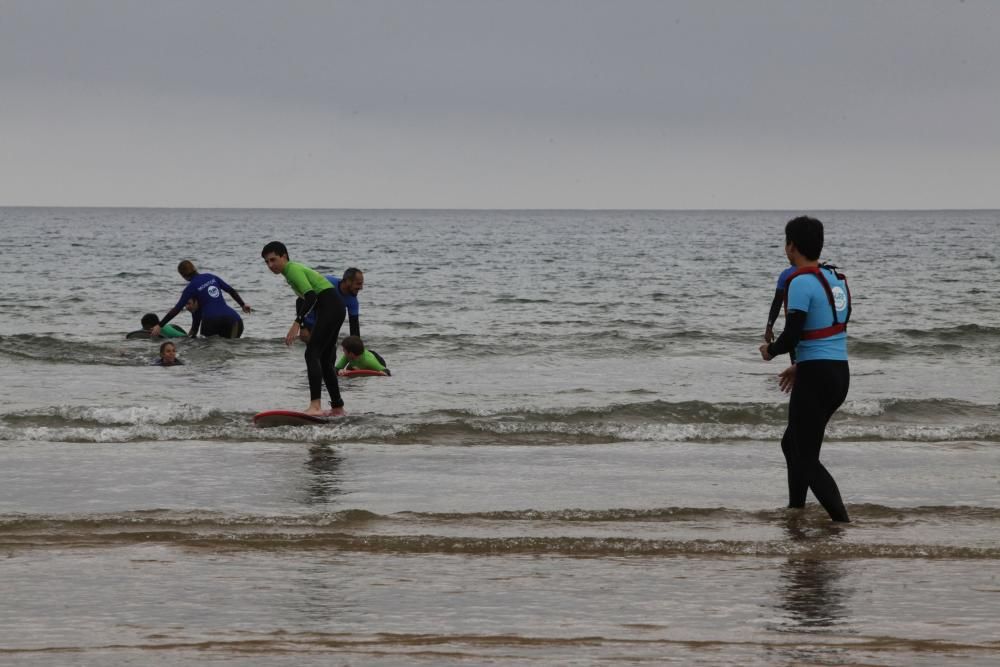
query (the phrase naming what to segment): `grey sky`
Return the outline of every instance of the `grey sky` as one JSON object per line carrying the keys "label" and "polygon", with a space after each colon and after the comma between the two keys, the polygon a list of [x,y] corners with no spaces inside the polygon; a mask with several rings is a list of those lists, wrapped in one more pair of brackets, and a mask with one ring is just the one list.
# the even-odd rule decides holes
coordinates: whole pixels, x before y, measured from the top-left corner
{"label": "grey sky", "polygon": [[1000,201],[1000,1],[766,1],[418,0],[345,2],[0,0],[0,205],[81,205],[502,208],[996,208]]}

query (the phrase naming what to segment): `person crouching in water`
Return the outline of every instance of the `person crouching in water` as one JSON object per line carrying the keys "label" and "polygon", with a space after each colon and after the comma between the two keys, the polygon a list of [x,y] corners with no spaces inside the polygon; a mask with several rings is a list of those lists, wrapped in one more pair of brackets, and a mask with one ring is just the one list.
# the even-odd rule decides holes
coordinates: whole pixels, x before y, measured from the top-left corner
{"label": "person crouching in water", "polygon": [[184,363],[181,359],[177,358],[176,346],[173,342],[168,341],[161,343],[159,350],[159,358],[154,360],[153,365],[168,367],[167,366],[183,365]]}
{"label": "person crouching in water", "polygon": [[152,338],[151,332],[154,326],[160,326],[159,336],[166,338],[172,338],[183,337],[187,335],[183,328],[173,324],[169,324],[162,325],[158,316],[154,313],[148,313],[143,315],[140,321],[142,331],[150,332]]}
{"label": "person crouching in water", "polygon": [[238,338],[242,336],[244,326],[241,316],[226,303],[223,293],[229,294],[240,306],[244,313],[249,313],[254,310],[243,301],[238,292],[218,276],[208,273],[199,273],[191,260],[183,260],[178,264],[177,271],[187,283],[178,302],[151,331],[152,336],[159,336],[161,327],[169,322],[194,298],[197,303],[197,309],[192,312],[192,324],[189,337],[197,337],[200,327],[203,337],[218,336],[225,338]]}
{"label": "person crouching in water", "polygon": [[285,345],[291,345],[299,335],[304,320],[311,311],[316,311],[316,323],[306,346],[305,356],[310,392],[310,403],[305,413],[315,415],[324,414],[321,404],[322,384],[326,385],[331,401],[331,415],[338,416],[345,415],[333,360],[336,350],[336,342],[346,315],[346,309],[329,280],[313,269],[300,263],[291,261],[284,243],[273,241],[264,246],[261,255],[270,271],[283,276],[296,295],[296,316],[285,337]]}
{"label": "person crouching in water", "polygon": [[337,362],[336,367],[338,374],[343,375],[345,370],[369,370],[382,372],[387,375],[391,375],[383,358],[374,351],[366,349],[362,339],[358,336],[349,336],[344,338],[341,344],[344,353]]}

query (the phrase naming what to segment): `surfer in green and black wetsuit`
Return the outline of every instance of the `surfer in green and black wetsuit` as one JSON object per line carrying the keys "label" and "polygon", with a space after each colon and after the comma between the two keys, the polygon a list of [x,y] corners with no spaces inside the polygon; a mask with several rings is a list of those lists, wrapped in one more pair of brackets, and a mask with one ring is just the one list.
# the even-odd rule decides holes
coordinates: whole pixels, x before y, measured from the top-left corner
{"label": "surfer in green and black wetsuit", "polygon": [[315,312],[316,321],[306,348],[305,355],[310,391],[310,403],[305,413],[315,415],[324,414],[321,404],[322,384],[326,384],[330,398],[333,415],[344,415],[343,404],[333,363],[337,339],[346,314],[346,308],[329,280],[315,270],[300,263],[290,261],[284,243],[273,241],[263,247],[261,255],[271,272],[282,275],[298,297],[296,304],[296,316],[285,337],[286,344],[291,345],[298,337],[303,321],[310,313]]}
{"label": "surfer in green and black wetsuit", "polygon": [[[169,323],[160,327],[159,336],[166,338],[174,338],[186,336],[186,332],[181,328],[175,325]],[[155,313],[147,313],[141,319],[141,326],[143,331],[151,332],[154,327],[160,325],[160,319]]]}
{"label": "surfer in green and black wetsuit", "polygon": [[344,353],[337,362],[336,367],[339,373],[345,369],[354,370],[369,370],[382,372],[390,374],[384,360],[376,352],[366,349],[361,337],[352,335],[344,338],[341,344]]}

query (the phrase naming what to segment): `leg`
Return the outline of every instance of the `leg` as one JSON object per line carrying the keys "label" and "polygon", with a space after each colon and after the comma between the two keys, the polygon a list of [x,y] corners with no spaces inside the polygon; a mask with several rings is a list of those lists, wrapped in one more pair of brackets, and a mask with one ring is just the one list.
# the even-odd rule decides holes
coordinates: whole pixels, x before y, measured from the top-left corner
{"label": "leg", "polygon": [[788,508],[804,508],[808,489],[808,485],[806,481],[795,451],[793,430],[791,423],[786,428],[781,443],[782,451],[786,461],[789,495]]}
{"label": "leg", "polygon": [[346,310],[340,299],[331,299],[330,327],[332,331],[328,339],[328,343],[323,350],[321,360],[323,376],[330,398],[332,408],[337,409],[343,407],[344,403],[340,394],[338,378],[335,367],[335,361],[339,334],[346,315]]}
{"label": "leg", "polygon": [[317,411],[313,409],[319,405],[321,395],[322,383],[322,370],[320,364],[320,347],[314,335],[310,340],[306,347],[304,355],[307,371],[307,375],[310,391],[310,407],[308,411]]}
{"label": "leg", "polygon": [[316,307],[316,321],[306,350],[307,368],[309,375],[311,404],[308,411],[320,413],[321,386],[325,383],[331,399],[331,406],[336,409],[343,406],[333,360],[338,335],[345,316],[345,308],[333,290],[326,290],[318,296]]}
{"label": "leg", "polygon": [[849,521],[838,487],[832,476],[819,461],[819,457],[826,426],[830,418],[846,397],[848,376],[845,362],[814,361],[798,364],[796,382],[789,408],[789,417],[794,436],[792,444],[795,455],[801,466],[802,481],[806,483],[820,503],[834,521]]}
{"label": "leg", "polygon": [[201,327],[201,334],[205,337],[211,337],[221,335],[218,326],[218,318],[204,318]]}
{"label": "leg", "polygon": [[202,324],[202,335],[206,337],[217,336],[225,338],[239,338],[243,331],[243,324],[242,319],[238,317],[234,319],[226,317],[214,317],[205,320]]}

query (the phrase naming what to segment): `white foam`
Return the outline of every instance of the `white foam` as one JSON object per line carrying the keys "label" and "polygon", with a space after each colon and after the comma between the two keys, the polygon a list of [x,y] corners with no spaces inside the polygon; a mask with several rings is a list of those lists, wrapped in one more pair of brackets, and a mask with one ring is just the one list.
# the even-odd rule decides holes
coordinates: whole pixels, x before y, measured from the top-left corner
{"label": "white foam", "polygon": [[63,407],[56,410],[57,415],[68,420],[81,420],[97,422],[102,424],[117,425],[168,424],[174,422],[196,422],[207,418],[219,412],[209,408],[185,404],[163,404],[165,405],[112,407]]}

